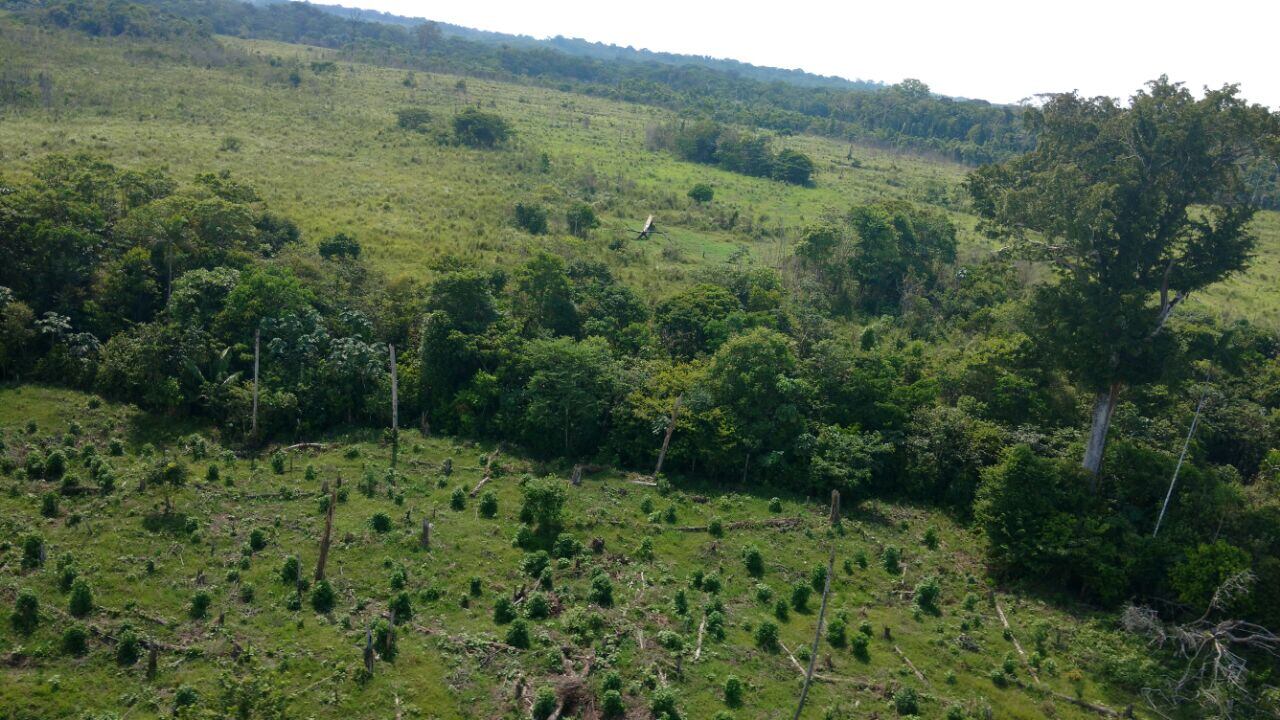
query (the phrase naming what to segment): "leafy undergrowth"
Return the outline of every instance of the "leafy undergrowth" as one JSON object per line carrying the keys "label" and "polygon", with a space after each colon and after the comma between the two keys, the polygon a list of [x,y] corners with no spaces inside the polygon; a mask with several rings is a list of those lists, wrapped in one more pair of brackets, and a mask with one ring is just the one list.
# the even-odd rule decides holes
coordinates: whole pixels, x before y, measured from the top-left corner
{"label": "leafy undergrowth", "polygon": [[[323,448],[243,459],[182,427],[74,392],[27,386],[0,391],[0,418],[7,461],[0,501],[0,595],[7,615],[24,589],[39,600],[39,626],[26,635],[7,619],[0,628],[4,652],[0,705],[11,718],[162,716],[240,716],[461,718],[526,717],[541,688],[555,689],[568,717],[600,717],[605,710],[602,685],[616,671],[628,717],[650,717],[650,703],[670,689],[684,718],[792,716],[820,606],[821,584],[813,579],[834,543],[836,559],[827,622],[805,718],[888,716],[1033,718],[1095,716],[1064,699],[1073,696],[1119,708],[1136,700],[1124,687],[1149,671],[1143,652],[1115,632],[1112,620],[990,590],[975,539],[966,528],[932,512],[873,501],[846,509],[839,531],[831,532],[824,500],[698,487],[693,478],[657,488],[612,471],[589,472],[573,487],[568,469],[541,466],[491,447],[404,432],[397,472],[389,473],[390,447],[360,435],[326,438]],[[512,545],[520,525],[521,485],[537,476],[564,490],[563,538],[549,545],[548,572],[534,579],[543,556]],[[335,489],[333,545],[326,575],[335,595],[329,613],[314,610],[314,573],[325,520],[323,486]],[[395,606],[395,658],[377,657],[367,677],[362,657],[367,635]],[[166,487],[139,483],[164,456],[188,465],[191,478],[166,501]],[[55,448],[67,458],[63,480],[31,479]],[[90,589],[92,609],[77,619],[71,616],[80,583]],[[289,556],[298,557],[305,590],[281,578]],[[515,622],[495,623],[495,606],[514,598]],[[80,656],[65,637],[73,626],[85,630],[86,650]],[[136,663],[120,661],[130,634],[140,641]],[[433,518],[430,549],[420,547],[422,518]],[[730,676],[741,683],[741,700],[725,702]],[[777,626],[778,646],[761,641],[767,622]],[[155,677],[149,677],[148,644],[157,646]],[[43,540],[43,565],[39,554],[27,549],[33,536]],[[491,479],[474,495],[491,457]],[[1004,632],[993,596],[1012,627]],[[490,491],[497,507],[492,518],[484,501]],[[529,648],[520,646],[520,626],[528,629]]]}

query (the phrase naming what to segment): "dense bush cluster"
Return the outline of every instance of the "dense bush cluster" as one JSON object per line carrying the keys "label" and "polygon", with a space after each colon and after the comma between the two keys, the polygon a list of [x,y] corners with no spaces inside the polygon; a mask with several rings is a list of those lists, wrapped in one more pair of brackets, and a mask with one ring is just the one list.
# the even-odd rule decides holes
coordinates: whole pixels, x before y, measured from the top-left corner
{"label": "dense bush cluster", "polygon": [[[811,185],[815,165],[809,157],[793,149],[773,150],[769,138],[763,136],[747,134],[713,121],[688,122],[679,121],[652,129],[648,137],[651,148],[669,150],[684,160],[717,166],[729,171],[751,176],[769,178],[796,185]],[[703,185],[690,191],[690,197],[699,202],[709,201],[713,196],[711,187]]]}

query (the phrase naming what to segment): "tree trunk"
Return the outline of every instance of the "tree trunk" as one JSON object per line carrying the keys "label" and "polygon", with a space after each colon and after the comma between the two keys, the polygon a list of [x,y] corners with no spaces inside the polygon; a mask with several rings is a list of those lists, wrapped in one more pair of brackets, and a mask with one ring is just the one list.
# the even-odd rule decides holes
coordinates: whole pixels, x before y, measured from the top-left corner
{"label": "tree trunk", "polygon": [[315,573],[315,581],[318,582],[324,580],[327,561],[331,543],[331,537],[333,520],[336,503],[336,490],[331,492],[327,510],[324,532],[321,542],[319,556]]}
{"label": "tree trunk", "polygon": [[668,425],[664,437],[653,475],[656,479],[661,472],[662,468],[677,421],[678,414],[682,400],[682,396],[678,396],[673,404],[672,410]]}
{"label": "tree trunk", "polygon": [[398,456],[398,382],[396,356],[394,345],[389,345],[391,393],[391,413],[392,447],[391,462],[392,468],[396,467]]}
{"label": "tree trunk", "polygon": [[1093,486],[1095,490],[1103,459],[1106,441],[1119,390],[1119,383],[1112,383],[1108,391],[1098,393],[1092,415],[1091,427],[1082,466],[1094,476]]}
{"label": "tree trunk", "polygon": [[251,434],[255,442],[257,438],[258,422],[259,388],[259,366],[260,344],[260,330],[255,330],[254,351],[253,383],[252,416]]}

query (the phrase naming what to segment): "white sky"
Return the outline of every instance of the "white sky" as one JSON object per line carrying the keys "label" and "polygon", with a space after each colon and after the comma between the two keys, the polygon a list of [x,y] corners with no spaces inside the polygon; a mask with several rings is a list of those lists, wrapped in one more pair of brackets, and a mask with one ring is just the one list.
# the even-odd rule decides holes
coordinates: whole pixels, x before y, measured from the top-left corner
{"label": "white sky", "polygon": [[369,8],[489,30],[543,37],[558,35],[664,51],[726,57],[753,63],[893,83],[910,76],[925,81],[935,92],[1011,103],[1037,93],[1076,90],[1088,95],[1128,96],[1145,81],[1164,73],[1196,90],[1238,82],[1246,99],[1280,109],[1280,0],[1072,0],[961,0],[879,1],[751,0],[631,0],[321,0],[328,3]]}

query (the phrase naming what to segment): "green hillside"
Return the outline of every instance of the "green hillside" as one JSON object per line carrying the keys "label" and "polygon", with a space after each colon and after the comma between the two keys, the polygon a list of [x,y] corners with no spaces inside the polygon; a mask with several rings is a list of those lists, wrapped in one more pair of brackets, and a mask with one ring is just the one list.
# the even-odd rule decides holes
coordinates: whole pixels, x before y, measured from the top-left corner
{"label": "green hillside", "polygon": [[[883,199],[905,199],[938,207],[956,221],[966,258],[981,259],[992,247],[975,233],[962,188],[963,166],[810,136],[783,137],[779,145],[800,149],[816,160],[816,187],[798,188],[688,163],[646,148],[646,130],[673,117],[659,109],[527,86],[339,62],[317,74],[311,65],[333,60],[334,50],[221,37],[213,57],[161,43],[98,40],[10,25],[0,36],[0,56],[31,75],[44,72],[51,78],[50,107],[10,107],[0,128],[0,151],[11,173],[50,153],[91,153],[127,168],[165,167],[180,179],[223,168],[253,185],[271,206],[297,221],[309,239],[347,230],[359,236],[376,266],[396,275],[426,277],[431,259],[452,253],[504,265],[552,242],[615,265],[622,279],[656,294],[700,266],[744,254],[757,264],[781,267],[805,225],[845,212],[854,204]],[[1248,317],[1274,329],[1280,316],[1280,214],[1266,211],[1256,223],[1261,243],[1251,271],[1191,300],[1231,319]],[[396,127],[396,110],[421,107],[443,121],[461,108],[477,104],[512,119],[517,134],[515,149],[499,154],[460,151]],[[586,242],[562,238],[531,240],[511,227],[512,207],[520,200],[540,200],[559,210],[576,200],[591,200],[603,217],[603,226]],[[651,212],[668,234],[619,254],[607,251],[608,242],[629,237]],[[714,185],[716,202],[703,208],[684,196],[697,181]],[[295,67],[302,79],[297,88],[288,79]]]}
{"label": "green hillside", "polygon": [[[7,0],[0,15],[0,718],[473,718],[713,720],[796,717],[806,673],[815,672],[800,718],[1280,718],[1280,387],[1280,213],[1271,210],[1280,116],[1223,90],[1204,98],[1161,78],[1122,103],[1060,94],[1018,120],[1014,109],[935,96],[919,81],[873,90],[739,76],[722,64],[610,58],[597,48],[516,47],[336,16],[300,3]],[[334,518],[323,584],[316,575],[329,511]]]}
{"label": "green hillside", "polygon": [[[135,410],[74,393],[31,386],[0,392],[0,428],[13,461],[43,446],[60,447],[80,484],[90,483],[85,465],[103,463],[115,480],[114,490],[62,495],[56,515],[41,516],[42,495],[57,494],[58,482],[12,484],[0,502],[0,525],[9,541],[0,557],[0,597],[8,606],[19,589],[37,593],[44,621],[31,636],[0,627],[7,660],[0,696],[7,717],[74,717],[92,707],[94,717],[162,717],[172,712],[182,687],[197,691],[196,716],[228,716],[237,703],[249,703],[249,717],[271,717],[276,702],[292,717],[522,717],[527,710],[517,690],[579,684],[580,717],[598,717],[598,688],[609,670],[619,673],[630,717],[641,717],[660,688],[674,688],[686,718],[709,718],[724,709],[759,718],[790,717],[803,678],[796,665],[812,642],[820,591],[779,621],[775,606],[809,583],[833,546],[838,557],[826,621],[844,617],[845,641],[822,640],[809,717],[856,717],[893,712],[894,699],[916,694],[922,717],[942,717],[953,707],[1003,718],[1097,717],[1069,702],[1074,697],[1119,708],[1138,699],[1118,682],[1150,670],[1142,646],[1117,636],[1105,616],[1055,610],[1038,600],[992,592],[972,533],[935,511],[873,502],[846,508],[839,532],[831,534],[825,505],[815,499],[784,495],[775,507],[766,495],[690,485],[669,493],[611,471],[587,474],[579,488],[570,485],[568,467],[540,464],[481,445],[405,434],[398,472],[390,473],[388,447],[361,434],[321,438],[325,449],[288,451],[279,474],[269,462],[239,459],[199,434],[204,428],[159,422]],[[513,547],[524,482],[547,476],[565,493],[564,532],[583,547],[551,562],[548,591],[522,569],[526,551]],[[341,480],[327,573],[337,597],[332,613],[318,614],[279,573],[287,556],[299,558],[305,580],[312,580],[324,524],[323,489]],[[511,625],[493,622],[494,604],[522,590],[549,599],[550,617],[530,620],[531,648],[521,651],[503,642]],[[377,661],[371,678],[362,677],[361,649],[368,629],[403,592],[413,615],[399,614],[394,662]],[[175,515],[157,529],[166,491],[137,489],[149,459],[162,453],[188,466],[191,481],[171,495]],[[147,658],[122,666],[115,658],[123,626],[159,649],[156,677],[147,679]],[[67,614],[69,593],[58,587],[65,566],[92,589],[93,610],[78,620]],[[48,559],[41,570],[19,570],[23,540],[40,536]],[[71,625],[89,630],[86,654],[68,657],[60,644]],[[496,495],[497,516],[485,518],[474,495],[491,456],[491,478],[480,491]],[[753,635],[765,621],[778,625],[779,648],[760,649]],[[724,686],[732,675],[744,684],[741,710],[725,706]],[[612,606],[590,599],[594,574],[610,578]],[[935,610],[918,608],[919,587],[933,579],[940,589]],[[764,570],[752,577],[743,561],[747,548],[759,549]],[[192,599],[202,592],[210,598],[205,617],[192,618]],[[421,519],[434,522],[430,550],[420,548]],[[900,551],[900,570],[884,569],[886,547]],[[713,611],[724,617],[722,633],[701,626]],[[381,512],[391,520],[388,532],[375,532],[370,519]],[[869,634],[865,657],[853,649],[864,623]],[[993,602],[999,602],[1013,630],[1005,635]],[[462,509],[451,506],[457,491],[466,491]],[[527,616],[530,599],[516,605]]]}

